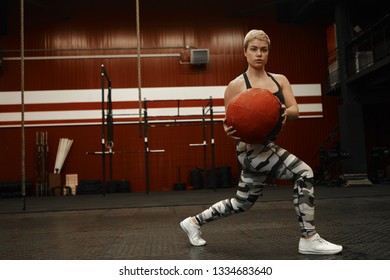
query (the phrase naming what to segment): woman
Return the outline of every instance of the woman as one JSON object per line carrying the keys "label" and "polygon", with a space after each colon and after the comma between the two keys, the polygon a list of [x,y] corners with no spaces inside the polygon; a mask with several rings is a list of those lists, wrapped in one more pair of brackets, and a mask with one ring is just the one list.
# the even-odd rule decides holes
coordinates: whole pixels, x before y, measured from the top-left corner
{"label": "woman", "polygon": [[[262,194],[267,177],[282,179],[294,180],[293,201],[301,231],[301,237],[299,241],[298,251],[303,254],[336,254],[342,251],[342,246],[333,244],[322,239],[316,232],[314,222],[314,175],[312,169],[305,163],[292,154],[277,145],[272,140],[262,144],[248,144],[241,141],[235,134],[236,132],[232,126],[227,126],[225,121],[224,128],[227,135],[238,141],[236,151],[238,159],[242,166],[236,197],[217,202],[209,208],[195,216],[184,219],[180,224],[182,228],[187,234],[192,245],[201,247],[207,243],[201,236],[200,226],[222,217],[226,217],[232,214],[248,211]],[[244,38],[244,52],[248,65],[246,72],[231,81],[225,90],[224,99],[226,108],[232,98],[237,94],[251,87],[266,89],[274,93],[284,105],[283,124],[288,120],[298,119],[299,111],[289,80],[283,75],[267,73],[265,69],[268,60],[270,45],[270,40],[267,34],[261,30],[251,30]]]}

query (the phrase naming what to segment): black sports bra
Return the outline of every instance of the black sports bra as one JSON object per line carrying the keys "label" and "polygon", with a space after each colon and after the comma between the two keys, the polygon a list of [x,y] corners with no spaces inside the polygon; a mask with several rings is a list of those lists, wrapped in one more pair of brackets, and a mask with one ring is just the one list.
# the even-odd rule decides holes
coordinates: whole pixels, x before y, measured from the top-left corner
{"label": "black sports bra", "polygon": [[[278,88],[278,91],[273,94],[284,104],[284,99],[282,90],[279,83],[276,80],[272,75],[267,72],[267,75],[274,81]],[[244,77],[247,89],[252,88],[251,84],[250,83],[247,75],[245,71],[243,74],[243,78]]]}

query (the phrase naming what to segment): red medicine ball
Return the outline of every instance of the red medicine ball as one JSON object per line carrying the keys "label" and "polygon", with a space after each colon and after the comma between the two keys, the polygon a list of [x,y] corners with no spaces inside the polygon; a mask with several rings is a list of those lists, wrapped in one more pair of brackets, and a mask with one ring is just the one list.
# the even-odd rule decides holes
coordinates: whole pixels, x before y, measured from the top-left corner
{"label": "red medicine ball", "polygon": [[231,99],[226,110],[226,122],[228,126],[232,126],[237,131],[236,136],[240,137],[243,142],[255,144],[260,144],[275,137],[281,130],[283,118],[282,119],[283,110],[282,105],[277,97],[268,90],[259,88],[250,88],[238,94]]}

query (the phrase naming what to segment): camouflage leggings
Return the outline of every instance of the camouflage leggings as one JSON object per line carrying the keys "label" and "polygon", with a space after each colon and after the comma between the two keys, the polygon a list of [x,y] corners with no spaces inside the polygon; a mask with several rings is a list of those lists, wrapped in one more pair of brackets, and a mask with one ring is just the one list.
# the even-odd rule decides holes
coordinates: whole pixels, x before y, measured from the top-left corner
{"label": "camouflage leggings", "polygon": [[301,230],[301,236],[310,236],[315,233],[314,216],[314,202],[313,171],[308,165],[284,149],[271,142],[266,145],[257,145],[247,144],[240,142],[237,146],[237,156],[239,161],[242,165],[242,170],[237,191],[235,197],[217,202],[209,208],[195,216],[200,225],[217,219],[221,217],[226,217],[234,213],[240,213],[249,210],[254,204],[260,195],[261,196],[266,185],[265,181],[269,176],[278,179],[286,179],[295,181],[293,192],[293,202]]}

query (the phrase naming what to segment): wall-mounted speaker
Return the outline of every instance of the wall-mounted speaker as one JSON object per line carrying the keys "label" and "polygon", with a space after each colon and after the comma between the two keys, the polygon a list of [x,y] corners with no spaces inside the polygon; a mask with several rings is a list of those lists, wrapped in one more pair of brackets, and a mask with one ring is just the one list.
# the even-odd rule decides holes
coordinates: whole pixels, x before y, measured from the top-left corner
{"label": "wall-mounted speaker", "polygon": [[209,61],[209,50],[207,49],[192,49],[191,52],[190,63],[193,64],[207,64]]}

